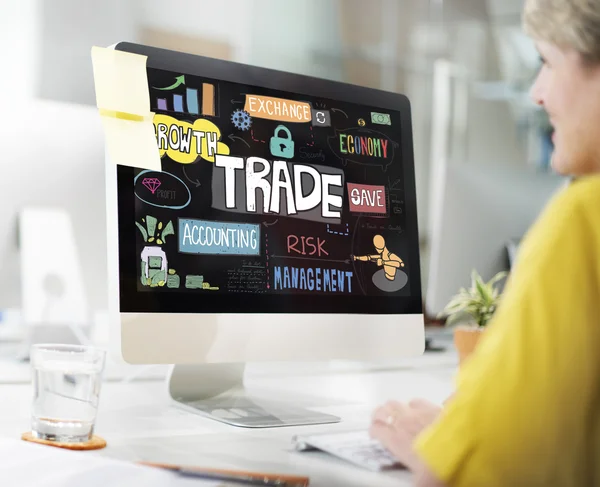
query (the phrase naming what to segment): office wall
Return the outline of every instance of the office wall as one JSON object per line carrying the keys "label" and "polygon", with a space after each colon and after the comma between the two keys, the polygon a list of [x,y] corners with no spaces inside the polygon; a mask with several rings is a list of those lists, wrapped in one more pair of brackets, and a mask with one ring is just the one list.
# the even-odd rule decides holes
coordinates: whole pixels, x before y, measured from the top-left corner
{"label": "office wall", "polygon": [[[332,0],[305,0],[301,1],[253,0],[251,29],[249,37],[251,44],[249,62],[261,66],[338,80],[341,74],[339,67],[340,48],[341,44],[338,25],[338,3]],[[315,54],[323,49],[337,57],[338,62],[318,62]]]}
{"label": "office wall", "polygon": [[13,1],[5,0],[0,3],[0,57],[2,64],[2,76],[0,76],[0,90],[6,97],[9,93],[11,97],[20,98],[33,96],[36,76],[36,50],[39,37],[37,7],[37,0],[23,0]]}
{"label": "office wall", "polygon": [[35,61],[36,65],[35,88],[36,96],[47,99],[85,104],[95,104],[95,97],[90,52],[92,45],[107,46],[122,40],[135,40],[137,33],[137,13],[142,0],[39,0],[34,2],[39,22]]}
{"label": "office wall", "polygon": [[331,64],[315,63],[314,51],[325,46],[329,52],[339,47],[337,12],[335,2],[331,0],[305,0],[297,2],[288,2],[276,0],[225,0],[217,3],[203,0],[170,0],[168,9],[161,0],[147,0],[140,21],[143,26],[166,31],[175,31],[179,34],[228,44],[232,47],[233,60],[270,68],[330,78],[339,77],[339,72]]}
{"label": "office wall", "polygon": [[[4,31],[6,57],[25,74],[30,87],[20,85],[18,89],[28,89],[30,93],[41,98],[94,105],[93,76],[90,59],[90,46],[95,45],[107,46],[121,40],[140,41],[143,32],[157,34],[150,40],[165,39],[168,32],[189,40],[189,47],[195,42],[208,41],[230,47],[233,60],[284,70],[337,79],[341,73],[334,63],[314,63],[314,51],[323,46],[335,54],[339,47],[339,39],[336,3],[332,0],[304,0],[300,2],[284,2],[276,0],[222,0],[218,2],[206,0],[104,0],[100,2],[93,0],[19,0],[19,2],[4,2],[3,10],[9,9],[0,21]],[[20,41],[15,49],[15,40]]]}
{"label": "office wall", "polygon": [[[510,167],[527,165],[527,148],[521,136],[519,140],[517,121],[509,100],[489,100],[477,95],[477,90],[471,88],[469,96],[468,119],[468,130],[466,140],[466,148],[467,162],[472,164],[489,165],[499,167]],[[485,29],[481,29],[478,36],[481,41],[483,48],[479,50],[479,68],[474,79],[479,82],[504,80],[503,67],[499,46],[492,27],[488,25]]]}
{"label": "office wall", "polygon": [[[20,306],[20,257],[17,233],[18,214],[23,208],[30,207],[59,208],[67,211],[72,220],[79,258],[84,274],[84,282],[90,305],[95,312],[107,308],[106,279],[105,195],[104,184],[104,145],[101,122],[94,107],[39,100],[6,100],[2,106],[10,115],[10,123],[2,127],[0,138],[3,150],[2,157],[3,167],[0,189],[2,200],[0,207],[0,274],[3,278],[0,283],[0,308]],[[39,235],[40,240],[55,240],[61,235]],[[33,113],[41,123],[31,124]]]}
{"label": "office wall", "polygon": [[[251,21],[248,17],[253,1],[235,0],[223,0],[218,2],[203,0],[171,0],[167,3],[160,0],[147,0],[138,14],[138,22],[140,30],[160,33],[164,36],[171,34],[180,38],[173,42],[182,44],[179,50],[220,57],[228,56],[229,59],[242,60],[247,57],[246,51],[249,43],[248,33],[251,26]],[[227,53],[222,50],[207,49],[203,45],[208,41],[213,45],[227,46]],[[143,37],[152,44],[160,44],[160,38]],[[166,43],[163,47],[176,47],[170,43]]]}

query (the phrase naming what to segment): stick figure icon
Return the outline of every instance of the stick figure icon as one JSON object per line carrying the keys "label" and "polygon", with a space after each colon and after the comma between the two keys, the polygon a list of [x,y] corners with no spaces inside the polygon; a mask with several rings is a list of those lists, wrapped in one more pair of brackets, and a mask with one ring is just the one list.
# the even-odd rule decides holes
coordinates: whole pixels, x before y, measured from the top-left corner
{"label": "stick figure icon", "polygon": [[407,274],[401,270],[405,265],[402,259],[397,255],[391,252],[387,247],[384,237],[380,235],[376,235],[373,239],[373,244],[377,253],[368,255],[358,256],[352,256],[354,261],[371,262],[382,268],[373,275],[373,283],[380,289],[387,292],[394,292],[403,288],[406,284],[408,280]]}

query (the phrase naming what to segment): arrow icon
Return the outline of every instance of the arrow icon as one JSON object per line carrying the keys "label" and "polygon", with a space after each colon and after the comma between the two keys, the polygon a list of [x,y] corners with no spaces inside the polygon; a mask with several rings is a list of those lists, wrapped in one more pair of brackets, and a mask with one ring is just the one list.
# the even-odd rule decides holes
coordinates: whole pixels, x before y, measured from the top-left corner
{"label": "arrow icon", "polygon": [[[231,101],[232,104],[242,104],[245,102],[243,101],[239,101],[232,98]],[[248,94],[246,93],[241,93],[239,94],[244,97]]]}
{"label": "arrow icon", "polygon": [[184,74],[179,76],[175,78],[175,83],[167,87],[162,88],[154,87],[155,89],[162,90],[172,90],[176,88],[182,84],[185,84],[185,78]]}
{"label": "arrow icon", "polygon": [[248,146],[246,147],[250,147],[250,144],[242,138],[234,135],[232,134],[228,135],[228,137],[233,143],[235,140],[239,140],[243,142]]}
{"label": "arrow icon", "polygon": [[335,112],[339,112],[345,115],[346,118],[349,118],[347,114],[347,113],[340,109],[334,108],[330,109]]}
{"label": "arrow icon", "polygon": [[195,181],[189,178],[189,177],[186,172],[185,168],[184,166],[183,171],[184,175],[186,178],[190,183],[195,185],[195,187],[200,187],[201,185],[200,181],[197,178]]}
{"label": "arrow icon", "polygon": [[267,227],[275,225],[278,221],[278,219],[274,220],[276,221],[270,223],[264,222],[263,221],[263,226],[264,224],[266,228]]}

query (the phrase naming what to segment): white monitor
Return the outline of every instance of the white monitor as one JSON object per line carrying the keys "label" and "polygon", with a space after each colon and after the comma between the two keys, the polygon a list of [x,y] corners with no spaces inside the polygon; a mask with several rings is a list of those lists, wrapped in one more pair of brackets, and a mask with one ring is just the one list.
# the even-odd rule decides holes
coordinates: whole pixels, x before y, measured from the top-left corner
{"label": "white monitor", "polygon": [[[2,125],[2,162],[0,223],[0,309],[22,309],[21,315],[24,321],[38,323],[45,320],[57,323],[60,319],[56,313],[44,315],[45,304],[39,293],[43,274],[37,266],[47,264],[47,268],[61,268],[76,281],[78,300],[84,301],[87,318],[83,318],[81,308],[77,313],[76,321],[92,321],[94,314],[106,313],[107,306],[104,144],[102,127],[95,107],[32,99],[8,101],[3,108],[4,118]],[[41,259],[37,265],[33,256],[37,253]],[[63,309],[66,321],[71,310]]]}
{"label": "white monitor", "polygon": [[499,167],[482,164],[449,164],[442,173],[435,176],[441,178],[439,189],[432,198],[434,206],[432,232],[430,238],[430,252],[428,282],[425,298],[426,310],[430,316],[437,316],[459,289],[470,285],[471,271],[475,268],[485,280],[491,279],[497,272],[510,270],[511,258],[518,255],[518,243],[526,233],[550,198],[565,184],[565,179],[553,173],[538,171],[530,167]]}
{"label": "white monitor", "polygon": [[[147,56],[147,75],[156,136],[162,156],[160,172],[116,165],[107,157],[108,233],[111,312],[119,324],[115,341],[124,360],[137,364],[175,364],[168,385],[173,399],[215,419],[243,426],[267,426],[335,421],[335,417],[272,408],[269,416],[263,402],[257,417],[253,402],[237,402],[245,362],[267,361],[388,360],[423,354],[425,341],[422,305],[410,104],[406,96],[122,42],[115,49]],[[227,406],[235,389],[235,413]]]}

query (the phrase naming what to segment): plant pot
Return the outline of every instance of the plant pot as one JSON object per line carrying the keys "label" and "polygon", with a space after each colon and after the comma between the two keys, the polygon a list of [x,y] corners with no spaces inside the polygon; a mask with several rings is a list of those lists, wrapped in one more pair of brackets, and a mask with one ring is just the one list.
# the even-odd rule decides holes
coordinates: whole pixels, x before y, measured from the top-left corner
{"label": "plant pot", "polygon": [[454,343],[459,355],[459,365],[463,365],[464,363],[473,352],[482,336],[483,336],[484,328],[473,326],[463,326],[455,328],[454,332]]}

